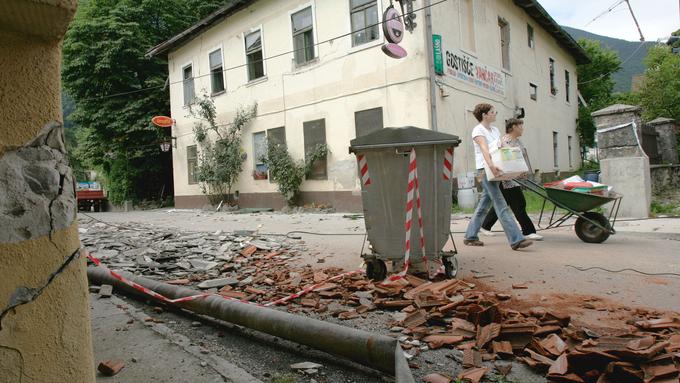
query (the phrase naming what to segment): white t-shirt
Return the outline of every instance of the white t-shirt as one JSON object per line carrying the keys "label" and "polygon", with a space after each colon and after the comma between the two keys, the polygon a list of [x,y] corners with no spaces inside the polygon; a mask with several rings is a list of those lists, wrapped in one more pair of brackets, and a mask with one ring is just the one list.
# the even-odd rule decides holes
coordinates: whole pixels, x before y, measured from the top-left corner
{"label": "white t-shirt", "polygon": [[501,135],[499,129],[492,125],[490,130],[485,127],[480,123],[472,129],[472,136],[474,148],[476,167],[476,169],[483,169],[484,167],[485,161],[479,145],[474,139],[476,137],[483,136],[486,140],[488,149],[491,150],[494,144],[498,148],[500,144],[500,139]]}

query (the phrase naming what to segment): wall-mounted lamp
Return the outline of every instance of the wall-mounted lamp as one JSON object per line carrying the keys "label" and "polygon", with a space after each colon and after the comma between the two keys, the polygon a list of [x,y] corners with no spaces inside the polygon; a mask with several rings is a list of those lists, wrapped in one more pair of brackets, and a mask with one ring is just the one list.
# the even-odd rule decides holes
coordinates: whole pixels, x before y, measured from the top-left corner
{"label": "wall-mounted lamp", "polygon": [[171,148],[176,148],[176,137],[168,137],[171,139],[164,141],[160,142],[160,148],[162,152],[166,152],[170,151]]}

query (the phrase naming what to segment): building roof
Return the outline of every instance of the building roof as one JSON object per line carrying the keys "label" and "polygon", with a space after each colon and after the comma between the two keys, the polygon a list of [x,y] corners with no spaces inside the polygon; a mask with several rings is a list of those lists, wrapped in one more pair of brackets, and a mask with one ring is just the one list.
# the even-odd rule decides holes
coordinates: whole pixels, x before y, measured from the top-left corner
{"label": "building roof", "polygon": [[633,112],[640,111],[641,107],[637,106],[622,104],[615,104],[599,110],[592,113],[591,112],[591,116],[595,117],[626,112]]}
{"label": "building roof", "polygon": [[[145,55],[148,57],[164,54],[186,43],[204,31],[242,9],[256,2],[258,0],[233,0],[231,3],[220,8],[184,31],[161,43],[150,49]],[[516,5],[520,7],[557,40],[557,42],[573,56],[578,64],[590,63],[590,60],[585,51],[565,30],[560,27],[536,0],[513,0]]]}
{"label": "building roof", "polygon": [[381,129],[377,131],[354,139],[350,141],[350,153],[355,150],[407,146],[435,145],[442,144],[451,144],[455,146],[459,146],[460,140],[458,136],[410,126],[404,127],[390,127]]}
{"label": "building roof", "polygon": [[521,8],[549,33],[557,40],[558,44],[570,53],[576,60],[577,64],[585,64],[590,63],[590,59],[585,51],[548,13],[536,0],[513,0],[514,3]]}
{"label": "building roof", "polygon": [[169,51],[185,44],[204,31],[244,8],[256,2],[258,0],[232,0],[228,4],[223,6],[182,32],[159,44],[151,48],[146,54],[147,57],[163,54],[167,54]]}
{"label": "building roof", "polygon": [[647,125],[660,125],[670,123],[674,123],[675,121],[674,119],[662,117],[659,117],[649,122],[648,121]]}

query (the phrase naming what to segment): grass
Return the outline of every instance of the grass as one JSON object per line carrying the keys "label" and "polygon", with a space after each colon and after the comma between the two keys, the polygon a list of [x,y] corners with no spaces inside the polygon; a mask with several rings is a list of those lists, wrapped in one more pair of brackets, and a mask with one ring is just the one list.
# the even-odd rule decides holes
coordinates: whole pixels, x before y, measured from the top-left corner
{"label": "grass", "polygon": [[674,203],[667,203],[661,202],[657,200],[653,200],[651,204],[651,215],[656,217],[657,216],[664,215],[669,216],[667,215],[675,216],[680,215],[680,204]]}
{"label": "grass", "polygon": [[663,190],[659,190],[652,196],[651,209],[651,215],[654,216],[664,215],[671,216],[680,216],[680,191],[667,188]]}

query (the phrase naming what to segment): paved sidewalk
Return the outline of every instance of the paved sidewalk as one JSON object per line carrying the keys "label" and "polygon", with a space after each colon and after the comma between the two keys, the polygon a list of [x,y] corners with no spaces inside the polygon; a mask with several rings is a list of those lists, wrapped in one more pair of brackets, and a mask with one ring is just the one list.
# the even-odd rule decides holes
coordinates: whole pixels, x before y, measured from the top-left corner
{"label": "paved sidewalk", "polygon": [[126,366],[116,375],[110,378],[97,372],[97,382],[106,383],[120,382],[131,383],[154,382],[175,383],[220,383],[224,382],[245,383],[262,383],[245,371],[234,365],[212,354],[203,354],[198,346],[192,345],[189,339],[172,331],[168,327],[158,323],[145,322],[146,315],[115,296],[110,298],[98,298],[97,294],[90,294],[93,344],[96,364],[106,360],[122,361]]}

